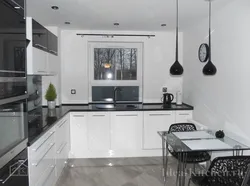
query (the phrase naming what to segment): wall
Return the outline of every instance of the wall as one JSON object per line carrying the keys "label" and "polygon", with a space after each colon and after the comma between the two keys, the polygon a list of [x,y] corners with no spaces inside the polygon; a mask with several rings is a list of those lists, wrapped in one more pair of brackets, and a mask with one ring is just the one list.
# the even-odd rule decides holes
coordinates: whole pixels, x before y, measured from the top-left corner
{"label": "wall", "polygon": [[[62,30],[61,34],[62,42],[62,81],[62,103],[88,103],[88,63],[87,44],[89,40],[104,40],[102,37],[84,37],[76,36],[76,33],[100,33],[143,34],[155,34],[156,38],[128,37],[117,37],[105,39],[107,41],[132,42],[144,42],[143,71],[143,102],[160,102],[162,95],[162,87],[167,86],[169,91],[174,93],[178,90],[182,90],[182,77],[171,77],[169,74],[169,69],[175,60],[175,37],[174,32],[157,32],[155,33],[143,32],[99,31],[92,31]],[[180,34],[180,61],[182,61],[182,34]],[[71,89],[76,89],[76,95],[71,95]]]}
{"label": "wall", "polygon": [[[45,98],[46,91],[50,83],[51,83],[55,86],[57,93],[57,95],[56,104],[59,105],[61,104],[61,48],[60,50],[61,44],[61,39],[60,35],[61,33],[59,28],[58,27],[54,27],[50,26],[45,28],[49,29],[48,30],[57,36],[58,36],[58,56],[56,59],[56,61],[52,61],[53,63],[57,64],[58,68],[57,66],[58,71],[57,71],[56,75],[52,76],[42,76],[42,96],[43,98],[42,103],[43,105],[47,105],[47,101]],[[49,62],[51,63],[51,61]]]}
{"label": "wall", "polygon": [[200,63],[197,57],[198,50],[200,43],[207,42],[208,28],[208,20],[203,20],[195,26],[184,31],[184,68],[186,72],[184,76],[184,101],[194,106],[194,119],[207,126],[214,129],[224,129],[229,134],[234,136],[240,140],[244,139],[248,144],[249,136],[249,115],[250,111],[249,107],[250,101],[249,97],[250,93],[250,85],[249,83],[250,75],[249,71],[250,67],[249,43],[250,39],[250,0],[242,0],[240,1],[228,1],[227,5],[219,10],[213,13],[212,54],[212,59],[218,70],[216,75],[211,77],[207,77],[202,74],[202,70],[205,64]]}

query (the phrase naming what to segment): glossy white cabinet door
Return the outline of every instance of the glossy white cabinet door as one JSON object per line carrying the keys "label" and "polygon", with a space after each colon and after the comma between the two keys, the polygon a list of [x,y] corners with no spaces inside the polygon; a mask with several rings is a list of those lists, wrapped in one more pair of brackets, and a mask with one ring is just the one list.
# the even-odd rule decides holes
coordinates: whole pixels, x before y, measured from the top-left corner
{"label": "glossy white cabinet door", "polygon": [[142,130],[143,122],[142,113],[144,112],[137,112],[134,111],[130,112],[112,112],[111,115],[111,149],[114,150],[131,150],[142,149]]}
{"label": "glossy white cabinet door", "polygon": [[32,48],[33,54],[32,62],[33,68],[33,74],[47,74],[47,53],[34,47]]}
{"label": "glossy white cabinet door", "polygon": [[188,122],[188,119],[192,119],[192,110],[185,110],[181,111],[176,111],[176,123],[183,123]]}
{"label": "glossy white cabinet door", "polygon": [[110,150],[110,113],[108,112],[89,112],[88,115],[88,136],[88,149],[91,151],[103,151]]}
{"label": "glossy white cabinet door", "polygon": [[162,145],[160,137],[157,133],[159,131],[168,131],[170,125],[174,123],[175,123],[175,112],[173,111],[147,111],[149,112],[144,112],[144,125],[143,129],[144,133],[144,143],[143,148],[146,149],[158,149],[162,148]]}
{"label": "glossy white cabinet door", "polygon": [[84,156],[84,151],[86,151],[88,146],[87,139],[87,113],[77,112],[74,112],[70,113],[70,125],[71,149],[70,151],[72,156],[74,156],[71,158],[80,158]]}
{"label": "glossy white cabinet door", "polygon": [[47,54],[48,56],[47,67],[49,75],[50,74],[58,74],[60,71],[60,69],[58,69],[59,65],[59,57],[55,55],[49,53]]}

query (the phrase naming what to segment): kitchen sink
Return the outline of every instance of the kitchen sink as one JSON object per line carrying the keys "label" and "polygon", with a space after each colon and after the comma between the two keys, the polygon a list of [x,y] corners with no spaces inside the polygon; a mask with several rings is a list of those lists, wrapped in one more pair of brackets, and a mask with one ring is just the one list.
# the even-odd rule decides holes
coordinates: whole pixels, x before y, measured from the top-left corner
{"label": "kitchen sink", "polygon": [[128,104],[117,104],[116,106],[112,104],[99,104],[94,106],[99,109],[136,109],[137,107],[136,105]]}

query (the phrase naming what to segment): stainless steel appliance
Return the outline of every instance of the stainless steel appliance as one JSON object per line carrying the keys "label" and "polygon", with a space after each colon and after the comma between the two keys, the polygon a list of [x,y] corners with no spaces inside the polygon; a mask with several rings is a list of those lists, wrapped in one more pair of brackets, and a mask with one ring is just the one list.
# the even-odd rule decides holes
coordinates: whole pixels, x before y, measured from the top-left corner
{"label": "stainless steel appliance", "polygon": [[[27,43],[26,38],[26,27],[24,7],[24,0],[18,0],[18,4],[15,0],[0,0],[0,11],[2,15],[0,19],[0,53],[0,104],[4,104],[12,101],[19,100],[26,97],[26,92],[26,61],[26,47]],[[7,99],[12,98],[9,100],[1,100],[3,99]]]}
{"label": "stainless steel appliance", "polygon": [[26,148],[19,154],[14,158],[6,165],[1,169],[0,168],[0,173],[1,177],[0,178],[0,186],[19,186],[17,185],[23,186],[27,186],[29,185],[28,174],[28,163],[27,148]]}
{"label": "stainless steel appliance", "polygon": [[0,105],[0,169],[6,164],[23,150],[27,147],[27,141],[28,134],[27,113],[27,103],[26,99],[2,105]]}

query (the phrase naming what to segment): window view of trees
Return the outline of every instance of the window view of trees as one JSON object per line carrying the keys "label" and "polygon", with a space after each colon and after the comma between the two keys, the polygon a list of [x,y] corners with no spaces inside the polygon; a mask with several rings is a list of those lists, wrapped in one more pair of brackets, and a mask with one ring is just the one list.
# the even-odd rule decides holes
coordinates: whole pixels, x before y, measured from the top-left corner
{"label": "window view of trees", "polygon": [[97,80],[136,80],[137,78],[137,49],[135,48],[95,48],[94,51],[94,79]]}

